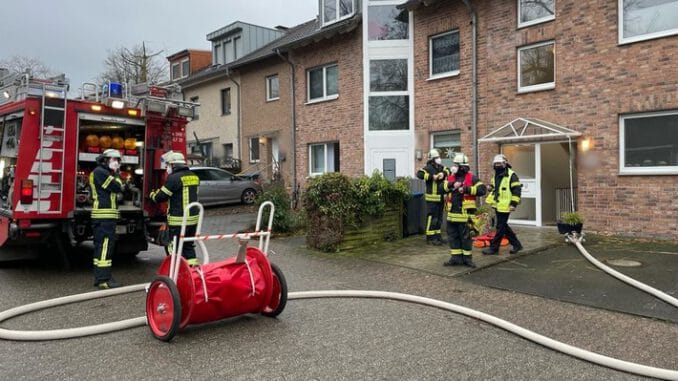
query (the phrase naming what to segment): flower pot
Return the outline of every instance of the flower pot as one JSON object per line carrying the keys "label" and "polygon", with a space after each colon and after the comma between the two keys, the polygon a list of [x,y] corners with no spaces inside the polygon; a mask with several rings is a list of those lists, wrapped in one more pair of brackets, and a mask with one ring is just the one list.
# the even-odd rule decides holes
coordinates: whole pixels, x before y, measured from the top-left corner
{"label": "flower pot", "polygon": [[576,224],[570,224],[559,222],[557,222],[557,226],[559,234],[566,234],[574,232],[581,234],[582,228],[583,228],[583,224],[582,223]]}

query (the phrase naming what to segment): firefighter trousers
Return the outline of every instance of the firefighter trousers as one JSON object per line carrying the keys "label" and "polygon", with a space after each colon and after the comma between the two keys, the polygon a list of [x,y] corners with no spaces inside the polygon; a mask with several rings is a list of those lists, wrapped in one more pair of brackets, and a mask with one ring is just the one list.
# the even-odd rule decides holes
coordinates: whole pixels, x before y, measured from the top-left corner
{"label": "firefighter trousers", "polygon": [[505,213],[497,211],[496,214],[496,233],[491,242],[490,243],[490,250],[495,251],[499,251],[500,244],[503,237],[506,237],[511,245],[515,248],[521,248],[522,246],[515,233],[508,224],[508,220],[510,215],[510,212]]}
{"label": "firefighter trousers", "polygon": [[94,270],[95,286],[111,279],[112,265],[112,258],[115,250],[116,234],[116,219],[93,219],[92,223],[94,238],[94,243],[93,264]]}
{"label": "firefighter trousers", "polygon": [[[188,261],[189,265],[197,265],[198,263],[196,256],[194,245],[194,241],[184,241],[182,248],[182,256]],[[172,251],[172,247],[175,237],[177,237],[177,245],[178,243],[178,238],[181,232],[181,226],[175,226],[171,225],[168,230],[169,230],[170,241],[169,248],[170,252]],[[197,225],[186,225],[185,237],[192,237],[196,235]]]}
{"label": "firefighter trousers", "polygon": [[450,254],[454,256],[457,255],[462,255],[471,256],[472,252],[472,240],[469,226],[467,222],[455,222],[447,221],[447,225],[446,228],[448,236],[448,241],[450,248]]}
{"label": "firefighter trousers", "polygon": [[426,237],[427,241],[433,240],[441,238],[441,222],[443,211],[443,201],[437,202],[426,201],[427,218],[426,221]]}

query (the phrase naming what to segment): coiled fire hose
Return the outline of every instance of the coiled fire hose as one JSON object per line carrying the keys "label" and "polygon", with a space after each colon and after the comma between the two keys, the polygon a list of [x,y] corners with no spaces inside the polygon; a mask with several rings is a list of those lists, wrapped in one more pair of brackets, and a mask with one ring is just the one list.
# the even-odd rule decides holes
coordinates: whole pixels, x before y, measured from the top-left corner
{"label": "coiled fire hose", "polygon": [[[566,344],[539,334],[489,314],[447,302],[419,296],[393,292],[358,290],[323,290],[315,291],[290,292],[287,299],[344,298],[373,298],[394,300],[434,307],[460,314],[480,320],[498,327],[553,350],[606,367],[643,376],[669,380],[678,380],[678,370],[653,367],[617,359],[599,354]],[[71,338],[111,332],[145,325],[147,321],[145,316],[120,321],[83,327],[64,329],[37,331],[25,331],[0,329],[0,339],[22,341],[39,341]],[[13,308],[0,313],[0,323],[11,318],[31,312],[57,306],[144,290],[150,284],[146,283],[107,290],[90,292],[47,300]],[[678,300],[653,288],[618,273],[614,276],[673,305],[678,307]],[[581,245],[582,238],[575,235],[568,235],[567,240],[575,244],[585,258],[604,271],[616,272],[596,260]]]}

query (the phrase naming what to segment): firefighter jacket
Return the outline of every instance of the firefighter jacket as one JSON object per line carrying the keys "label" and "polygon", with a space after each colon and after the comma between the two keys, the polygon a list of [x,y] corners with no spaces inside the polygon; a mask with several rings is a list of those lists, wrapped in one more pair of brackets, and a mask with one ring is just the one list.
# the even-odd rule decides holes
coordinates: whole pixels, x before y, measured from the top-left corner
{"label": "firefighter jacket", "polygon": [[[198,200],[198,194],[199,178],[185,166],[181,167],[176,167],[172,173],[168,176],[165,184],[158,190],[151,192],[150,197],[152,201],[158,203],[168,201],[168,212],[167,221],[169,226],[181,226],[183,220],[184,210],[187,205]],[[198,208],[192,208],[187,219],[187,225],[194,225],[198,223]]]}
{"label": "firefighter jacket", "polygon": [[[493,190],[487,197],[486,202],[495,208],[498,212],[509,213],[511,206],[517,206],[521,201],[521,191],[522,185],[519,180],[517,175],[510,168],[506,168],[503,172],[497,174],[492,178],[491,183]],[[494,185],[499,182],[499,185]]]}
{"label": "firefighter jacket", "polygon": [[[425,167],[417,171],[416,175],[419,179],[423,179],[426,183],[425,201],[434,202],[442,202],[444,193],[443,184],[449,173],[449,168],[437,164],[433,161],[429,161]],[[434,176],[441,172],[444,174],[443,179],[435,180]]]}
{"label": "firefighter jacket", "polygon": [[[473,202],[473,206],[469,208],[469,204],[466,197],[473,196],[482,196],[486,194],[486,186],[476,176],[469,172],[464,174],[454,174],[454,180],[445,181],[443,185],[445,192],[450,193],[451,199],[447,216],[447,220],[451,222],[468,222],[470,216],[467,210],[475,208],[475,199]],[[460,192],[459,188],[454,188],[455,181],[462,183],[461,188],[464,192]]]}
{"label": "firefighter jacket", "polygon": [[[468,211],[477,208],[476,199],[476,195],[464,194],[462,208]],[[474,187],[474,181],[477,181],[476,187],[484,184],[476,179],[474,180],[474,175],[470,172],[466,172],[464,175],[463,185],[469,187]],[[446,203],[446,210],[450,210],[452,201],[452,194],[448,193],[445,197]],[[450,174],[447,179],[448,183],[450,180],[453,184],[456,180],[454,174]]]}
{"label": "firefighter jacket", "polygon": [[92,193],[93,205],[91,215],[91,219],[119,219],[119,214],[117,200],[118,194],[122,192],[123,188],[122,181],[118,173],[114,173],[107,167],[105,163],[101,163],[90,173],[89,180]]}

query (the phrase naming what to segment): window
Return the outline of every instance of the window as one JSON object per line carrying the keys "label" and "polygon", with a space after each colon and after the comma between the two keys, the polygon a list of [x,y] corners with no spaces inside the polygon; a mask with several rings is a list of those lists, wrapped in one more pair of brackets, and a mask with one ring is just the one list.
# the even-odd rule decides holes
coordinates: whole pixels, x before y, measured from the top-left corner
{"label": "window", "polygon": [[349,17],[353,15],[356,7],[355,0],[321,0],[321,13],[323,26]]}
{"label": "window", "polygon": [[181,61],[182,72],[181,76],[184,77],[186,77],[190,75],[190,62],[188,59]]}
{"label": "window", "polygon": [[453,31],[433,36],[429,40],[429,54],[430,78],[437,78],[459,74],[459,61],[460,57],[459,40],[459,31]]}
{"label": "window", "polygon": [[223,53],[224,59],[223,63],[229,63],[233,61],[234,59],[234,51],[232,41],[230,39],[223,43],[223,48],[224,52]]}
{"label": "window", "polygon": [[222,53],[221,44],[215,44],[213,50],[213,64],[222,64],[223,62],[223,57]]}
{"label": "window", "polygon": [[329,143],[313,144],[309,145],[309,172],[311,176],[314,176],[329,172],[339,172],[339,142]]}
{"label": "window", "polygon": [[518,0],[518,27],[523,27],[549,21],[555,19],[555,0]]}
{"label": "window", "polygon": [[444,165],[450,167],[452,164],[454,153],[461,152],[461,132],[450,131],[452,132],[447,132],[433,133],[431,136],[431,147],[439,150]]}
{"label": "window", "polygon": [[181,78],[180,65],[179,63],[174,63],[173,65],[172,63],[172,68],[171,72],[172,80],[175,80]]}
{"label": "window", "polygon": [[390,130],[409,130],[409,124],[408,68],[406,59],[370,60],[370,82],[369,105],[368,111],[369,115],[369,131]]}
{"label": "window", "polygon": [[409,11],[405,9],[401,10],[397,9],[397,5],[380,5],[378,6],[369,6],[368,11],[368,38],[370,41],[377,40],[401,40],[409,38]]}
{"label": "window", "polygon": [[226,88],[221,90],[221,101],[222,115],[226,115],[230,114],[231,110],[231,97],[230,88]]}
{"label": "window", "polygon": [[678,109],[673,111],[627,115],[620,116],[620,174],[678,174]]}
{"label": "window", "polygon": [[619,0],[619,24],[618,28],[619,38],[619,43],[621,44],[645,40],[678,34],[678,0]]}
{"label": "window", "polygon": [[241,38],[242,37],[238,36],[233,38],[233,58],[234,60],[240,58],[241,54],[242,46]]}
{"label": "window", "polygon": [[[193,106],[194,115],[193,118],[194,121],[199,119],[200,104]],[[197,96],[195,96],[190,98],[190,102],[195,103],[199,103],[199,97]]]}
{"label": "window", "polygon": [[249,160],[251,163],[255,162],[259,162],[260,158],[259,147],[259,137],[252,137],[251,139],[250,137],[249,150]]}
{"label": "window", "polygon": [[551,42],[542,43],[520,48],[518,50],[518,76],[519,92],[523,92],[536,91],[555,88],[555,44],[552,40]]}
{"label": "window", "polygon": [[338,66],[335,64],[312,69],[307,71],[308,95],[308,102],[334,99],[338,97]]}
{"label": "window", "polygon": [[267,77],[266,78],[266,100],[268,101],[279,100],[279,79],[277,74]]}

